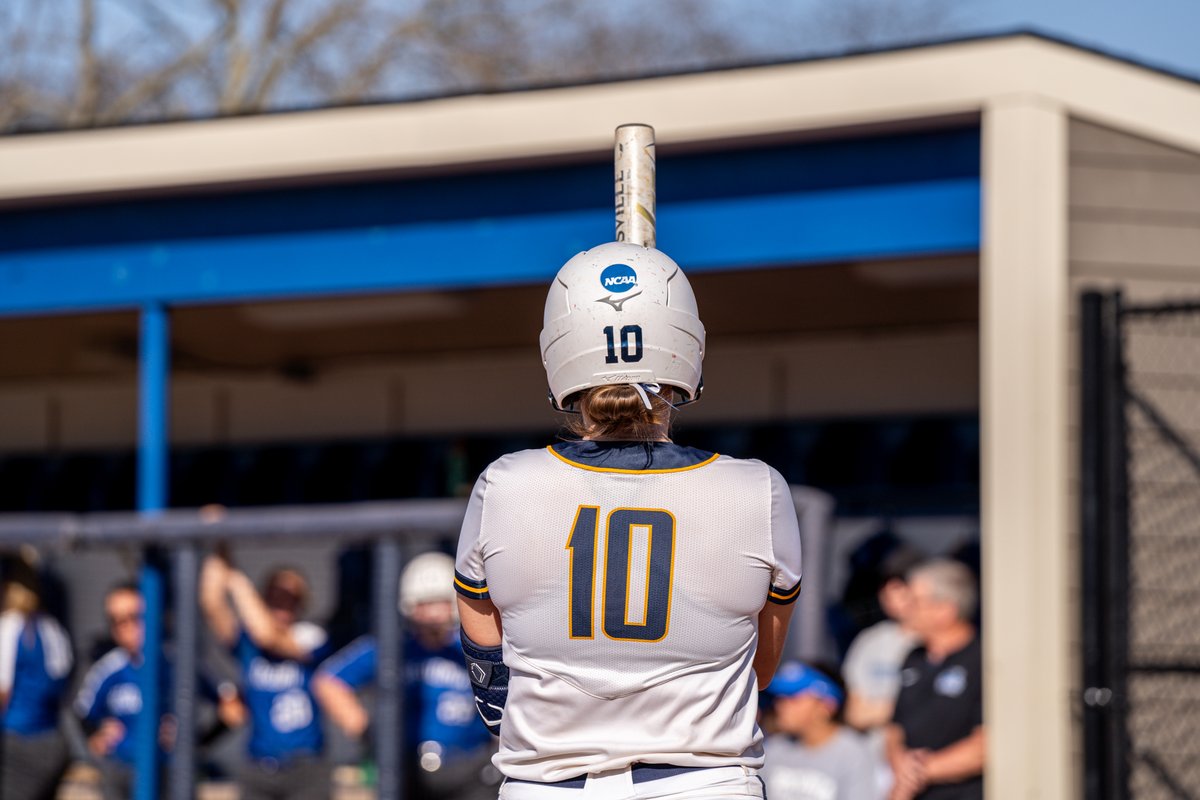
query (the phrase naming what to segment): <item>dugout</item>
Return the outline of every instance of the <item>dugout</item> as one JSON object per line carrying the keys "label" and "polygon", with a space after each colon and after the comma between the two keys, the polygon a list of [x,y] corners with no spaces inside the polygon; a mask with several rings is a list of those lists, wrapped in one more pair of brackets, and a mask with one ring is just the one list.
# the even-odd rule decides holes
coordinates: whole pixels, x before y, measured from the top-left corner
{"label": "dugout", "polygon": [[1145,293],[1197,284],[1200,90],[1194,82],[1038,36],[1014,35],[833,59],[413,103],[15,137],[0,140],[0,382],[0,445],[8,511],[136,508],[455,495],[490,456],[553,434],[534,345],[545,283],[565,255],[611,236],[611,129],[625,121],[653,123],[659,142],[659,244],[690,271],[711,337],[705,398],[686,418],[698,445],[772,460],[793,481],[827,488],[846,512],[979,521],[982,537],[990,795],[1058,798],[1078,795],[1079,640],[1075,589],[1072,313],[1077,285],[1136,278]]}

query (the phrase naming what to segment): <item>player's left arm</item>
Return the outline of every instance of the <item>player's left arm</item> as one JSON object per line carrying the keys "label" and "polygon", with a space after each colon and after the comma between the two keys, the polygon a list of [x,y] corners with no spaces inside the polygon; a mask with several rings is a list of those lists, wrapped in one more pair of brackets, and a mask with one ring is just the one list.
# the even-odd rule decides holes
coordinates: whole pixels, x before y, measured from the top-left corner
{"label": "player's left arm", "polygon": [[311,686],[315,698],[328,717],[351,739],[356,740],[363,737],[370,722],[369,713],[356,694],[356,689],[376,679],[377,647],[373,637],[365,636],[359,638],[325,661],[313,677]]}
{"label": "player's left arm", "polygon": [[782,476],[774,469],[767,467],[769,483],[770,521],[769,541],[771,564],[771,574],[766,601],[758,616],[758,643],[753,662],[758,687],[761,691],[770,683],[779,664],[794,608],[801,589],[801,546],[798,520],[790,488]]}
{"label": "player's left arm", "polygon": [[926,781],[931,784],[956,782],[977,776],[983,773],[986,745],[984,726],[980,725],[975,728],[971,734],[939,750],[928,753],[925,760]]}

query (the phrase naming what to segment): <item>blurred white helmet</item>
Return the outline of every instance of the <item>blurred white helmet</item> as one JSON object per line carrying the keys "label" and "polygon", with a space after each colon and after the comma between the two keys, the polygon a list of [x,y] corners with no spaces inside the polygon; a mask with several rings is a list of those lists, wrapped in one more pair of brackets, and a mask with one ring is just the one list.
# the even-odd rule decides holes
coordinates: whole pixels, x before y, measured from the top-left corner
{"label": "blurred white helmet", "polygon": [[456,593],[453,587],[454,577],[454,560],[449,555],[439,552],[427,552],[413,558],[405,567],[401,575],[399,594],[399,610],[404,616],[409,616],[417,605],[424,602],[450,601],[452,608],[456,608]]}
{"label": "blurred white helmet", "polygon": [[546,303],[540,345],[553,405],[561,409],[573,394],[589,388],[614,384],[657,384],[680,389],[684,403],[696,400],[701,392],[705,331],[699,318],[694,294],[680,267],[662,251],[626,243],[606,243],[576,255],[561,268],[551,286]]}

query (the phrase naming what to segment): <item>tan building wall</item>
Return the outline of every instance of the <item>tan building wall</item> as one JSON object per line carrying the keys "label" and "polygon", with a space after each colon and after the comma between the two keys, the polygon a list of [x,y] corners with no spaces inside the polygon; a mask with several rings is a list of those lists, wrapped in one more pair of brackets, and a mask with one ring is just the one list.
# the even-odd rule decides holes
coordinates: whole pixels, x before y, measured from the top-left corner
{"label": "tan building wall", "polygon": [[[415,358],[327,370],[310,383],[291,382],[274,374],[182,375],[172,385],[172,440],[181,444],[209,444],[457,432],[470,433],[548,429],[557,423],[544,398],[544,374],[534,350],[467,353],[449,358]],[[956,325],[889,333],[831,334],[738,339],[713,346],[706,358],[705,400],[686,411],[689,421],[745,423],[803,417],[973,411],[978,405],[978,334],[974,325]],[[83,381],[6,385],[0,393],[0,441],[6,451],[133,446],[136,430],[136,388],[132,382]],[[504,386],[506,391],[480,394],[480,387]]]}
{"label": "tan building wall", "polygon": [[[1069,465],[1071,493],[1070,542],[1072,617],[1072,695],[1078,699],[1082,686],[1080,610],[1079,432],[1079,295],[1086,290],[1119,288],[1128,302],[1156,302],[1185,299],[1200,300],[1200,154],[1183,151],[1125,133],[1077,119],[1071,121],[1069,131],[1069,264],[1072,294],[1071,319],[1070,439],[1073,456]],[[1200,377],[1200,360],[1184,361],[1159,360],[1154,369],[1174,376]],[[1136,783],[1143,776],[1135,770],[1135,797],[1155,797],[1162,787]],[[1130,338],[1126,355],[1136,360],[1146,341]],[[1082,767],[1081,739],[1076,735],[1076,768]]]}

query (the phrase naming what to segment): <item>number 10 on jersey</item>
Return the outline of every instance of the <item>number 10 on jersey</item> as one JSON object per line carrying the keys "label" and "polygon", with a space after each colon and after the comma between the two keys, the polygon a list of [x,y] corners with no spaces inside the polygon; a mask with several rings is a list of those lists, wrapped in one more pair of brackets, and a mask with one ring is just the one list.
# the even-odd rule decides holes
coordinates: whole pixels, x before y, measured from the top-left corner
{"label": "number 10 on jersey", "polygon": [[[602,628],[605,636],[613,640],[654,642],[662,640],[668,632],[672,589],[675,519],[670,512],[660,509],[618,508],[609,513],[605,524],[603,581]],[[599,523],[601,510],[598,506],[580,505],[566,545],[570,555],[570,638],[575,639],[593,639]],[[641,569],[635,571],[635,537],[645,536],[644,569],[644,608],[631,622],[630,605],[634,576],[643,574]]]}

